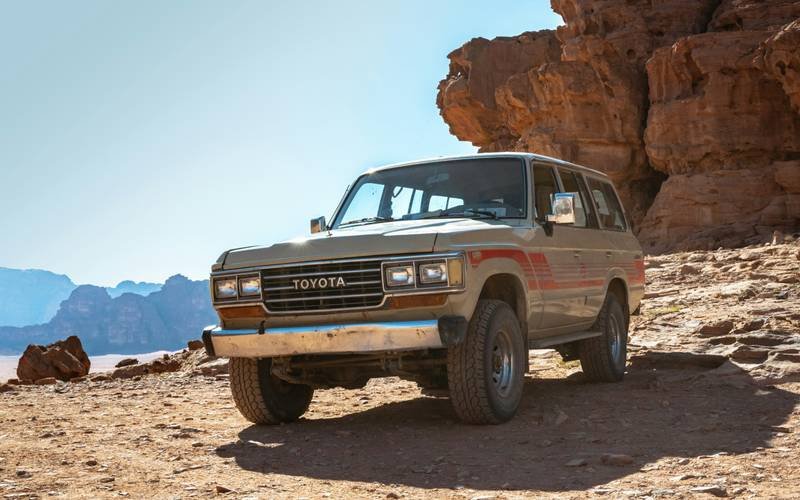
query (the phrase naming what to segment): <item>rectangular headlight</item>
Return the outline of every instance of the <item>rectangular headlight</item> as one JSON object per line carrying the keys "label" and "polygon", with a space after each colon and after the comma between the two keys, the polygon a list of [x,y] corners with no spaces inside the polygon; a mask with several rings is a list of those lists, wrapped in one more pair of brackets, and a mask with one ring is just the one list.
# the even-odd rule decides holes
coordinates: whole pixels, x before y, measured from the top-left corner
{"label": "rectangular headlight", "polygon": [[448,271],[445,262],[438,262],[434,263],[425,263],[419,264],[419,275],[421,284],[431,284],[446,283],[448,278]]}
{"label": "rectangular headlight", "polygon": [[260,280],[258,276],[249,276],[245,277],[239,277],[239,296],[255,296],[260,294]]}
{"label": "rectangular headlight", "polygon": [[214,292],[215,298],[220,299],[235,298],[237,295],[237,282],[236,278],[223,278],[214,280]]}
{"label": "rectangular headlight", "polygon": [[412,265],[403,265],[399,266],[385,267],[385,279],[388,287],[413,286],[415,282],[415,273]]}

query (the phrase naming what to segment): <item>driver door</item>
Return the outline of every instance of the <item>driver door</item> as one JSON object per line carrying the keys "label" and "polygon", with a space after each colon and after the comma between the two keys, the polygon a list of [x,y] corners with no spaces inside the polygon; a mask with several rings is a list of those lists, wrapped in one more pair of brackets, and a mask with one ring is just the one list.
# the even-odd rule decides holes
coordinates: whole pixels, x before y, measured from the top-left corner
{"label": "driver door", "polygon": [[529,242],[526,251],[535,273],[537,285],[542,297],[542,307],[539,320],[532,320],[533,330],[540,330],[541,336],[546,336],[550,330],[566,327],[574,323],[572,290],[560,286],[559,277],[563,276],[563,272],[574,267],[576,263],[576,258],[569,248],[565,248],[562,241],[563,228],[550,225],[553,231],[546,230],[546,216],[552,212],[551,201],[554,193],[562,192],[553,166],[543,163],[533,163],[532,185],[535,214],[534,236]]}

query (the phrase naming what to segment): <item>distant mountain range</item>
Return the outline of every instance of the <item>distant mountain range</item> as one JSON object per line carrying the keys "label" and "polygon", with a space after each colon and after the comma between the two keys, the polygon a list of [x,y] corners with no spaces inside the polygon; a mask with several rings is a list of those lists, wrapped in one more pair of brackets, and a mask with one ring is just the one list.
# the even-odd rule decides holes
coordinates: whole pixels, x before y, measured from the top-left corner
{"label": "distant mountain range", "polygon": [[[16,269],[0,267],[0,326],[23,326],[43,324],[52,319],[56,314],[62,301],[68,298],[77,287],[68,276],[57,274],[49,271],[36,269]],[[118,297],[125,293],[133,293],[145,296],[162,288],[160,283],[121,281],[116,287],[105,288],[112,299]]]}
{"label": "distant mountain range", "polygon": [[163,285],[158,283],[142,282],[135,282],[128,279],[117,284],[117,287],[106,287],[107,292],[109,293],[110,297],[115,298],[120,296],[125,293],[132,293],[145,296],[157,291],[161,289]]}
{"label": "distant mountain range", "polygon": [[111,354],[132,354],[163,350],[176,350],[185,346],[187,340],[199,338],[203,327],[216,322],[217,317],[211,306],[207,281],[193,281],[181,275],[176,275],[169,278],[160,289],[145,296],[132,293],[123,293],[115,297],[111,296],[108,289],[91,285],[82,285],[73,289],[66,300],[61,303],[55,315],[48,323],[19,327],[8,326],[0,327],[0,354],[14,354],[22,352],[29,343],[44,344],[76,334],[89,355]]}
{"label": "distant mountain range", "polygon": [[23,270],[0,267],[0,326],[22,326],[45,323],[55,315],[61,302],[67,298],[76,286],[69,277],[42,270]]}

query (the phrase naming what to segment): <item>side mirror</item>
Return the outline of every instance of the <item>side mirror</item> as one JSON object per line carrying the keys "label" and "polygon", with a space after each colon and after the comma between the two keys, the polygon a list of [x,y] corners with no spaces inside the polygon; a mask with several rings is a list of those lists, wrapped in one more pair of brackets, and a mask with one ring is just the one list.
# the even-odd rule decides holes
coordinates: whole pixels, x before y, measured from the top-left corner
{"label": "side mirror", "polygon": [[324,216],[313,219],[311,219],[310,224],[310,230],[312,234],[321,232],[327,229],[326,218]]}
{"label": "side mirror", "polygon": [[552,205],[553,213],[547,216],[547,221],[559,224],[575,224],[575,199],[576,193],[556,193],[553,198]]}

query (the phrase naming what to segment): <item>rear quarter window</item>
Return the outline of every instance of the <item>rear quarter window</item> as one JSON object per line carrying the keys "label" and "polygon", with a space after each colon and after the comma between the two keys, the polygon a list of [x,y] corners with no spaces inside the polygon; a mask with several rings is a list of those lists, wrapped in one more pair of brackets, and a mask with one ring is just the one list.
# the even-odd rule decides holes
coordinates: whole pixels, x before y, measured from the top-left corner
{"label": "rear quarter window", "polygon": [[597,213],[601,226],[605,229],[619,231],[626,231],[627,227],[622,206],[611,184],[608,182],[589,177],[587,178],[589,189],[597,207]]}

